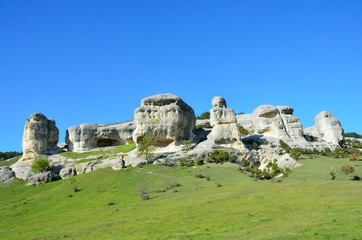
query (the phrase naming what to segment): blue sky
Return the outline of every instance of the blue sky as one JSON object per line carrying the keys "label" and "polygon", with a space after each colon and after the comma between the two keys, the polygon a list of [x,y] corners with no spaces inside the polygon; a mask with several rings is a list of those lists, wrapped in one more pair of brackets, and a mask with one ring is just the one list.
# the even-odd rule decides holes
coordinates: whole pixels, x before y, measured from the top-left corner
{"label": "blue sky", "polygon": [[21,150],[21,140],[25,122],[32,112],[41,112],[49,118],[54,118],[60,131],[60,143],[64,141],[66,128],[84,123],[112,123],[133,119],[133,112],[140,104],[141,98],[161,93],[172,93],[179,96],[194,109],[197,115],[211,108],[211,100],[215,95],[223,96],[233,111],[249,113],[261,104],[288,105],[295,109],[294,115],[300,118],[304,127],[313,126],[315,114],[323,110],[329,111],[339,119],[347,132],[355,131],[362,133],[361,119],[362,59],[362,1],[176,1],[25,1],[0,0],[0,79],[1,83],[0,106],[2,113],[0,120],[0,151]]}

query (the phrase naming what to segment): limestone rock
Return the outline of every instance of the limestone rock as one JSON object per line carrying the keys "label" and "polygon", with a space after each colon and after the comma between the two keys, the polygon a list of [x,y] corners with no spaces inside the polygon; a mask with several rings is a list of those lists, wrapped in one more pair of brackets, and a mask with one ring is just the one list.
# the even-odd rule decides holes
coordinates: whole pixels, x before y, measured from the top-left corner
{"label": "limestone rock", "polygon": [[256,108],[253,112],[253,122],[255,129],[255,133],[274,137],[279,138],[289,138],[286,132],[286,130],[281,117],[278,110],[275,106],[269,105],[263,105]]}
{"label": "limestone rock", "polygon": [[44,183],[51,182],[52,180],[52,176],[51,171],[46,171],[48,172],[43,172],[36,174],[32,175],[28,180],[28,185],[38,185]]}
{"label": "limestone rock", "polygon": [[10,167],[14,173],[16,178],[23,179],[24,181],[28,181],[29,178],[34,174],[31,169],[31,164],[26,163],[21,160],[19,160],[19,161],[10,166]]}
{"label": "limestone rock", "polygon": [[3,166],[5,167],[0,167],[0,181],[5,181],[13,177],[14,177],[14,172],[7,166]]}
{"label": "limestone rock", "polygon": [[253,117],[253,115],[251,114],[238,114],[237,116],[236,114],[237,123],[244,127],[246,129],[250,130],[254,130]]}
{"label": "limestone rock", "polygon": [[206,149],[206,148],[210,149],[220,147],[230,148],[231,147],[239,149],[244,149],[245,147],[241,141],[241,135],[237,123],[236,117],[234,112],[232,109],[226,108],[226,102],[224,98],[217,96],[211,101],[214,107],[210,111],[210,125],[213,127],[211,131],[207,136],[207,140],[202,142],[196,147],[196,151],[203,148]]}
{"label": "limestone rock", "polygon": [[127,144],[133,142],[132,137],[133,132],[136,126],[134,124],[133,121],[114,124],[101,125],[89,124],[86,123],[79,126],[74,126],[67,129],[66,134],[66,141],[67,147],[69,151],[79,152],[84,151],[88,151],[95,148],[102,147],[114,146]]}
{"label": "limestone rock", "polygon": [[95,166],[97,164],[101,162],[98,160],[94,160],[96,161],[92,161],[78,164],[75,165],[76,171],[78,175],[84,173],[86,173],[94,171],[96,169]]}
{"label": "limestone rock", "polygon": [[146,134],[152,134],[155,141],[159,143],[163,143],[182,142],[182,140],[193,140],[195,136],[194,131],[196,119],[193,109],[188,105],[178,96],[171,94],[158,94],[160,95],[151,96],[146,98],[141,101],[141,107],[137,108],[134,113],[136,128],[133,134],[133,140],[138,144]]}
{"label": "limestone rock", "polygon": [[100,168],[112,167],[113,170],[119,170],[123,168],[124,168],[125,163],[124,162],[123,157],[119,156],[120,157],[109,159],[104,159],[102,162],[97,164],[93,166],[93,170]]}
{"label": "limestone rock", "polygon": [[30,117],[26,122],[24,129],[22,144],[23,148],[23,155],[22,160],[25,162],[31,163],[38,155],[44,153],[49,149],[55,147],[59,139],[59,131],[55,124],[55,121],[52,119],[47,119],[43,114],[39,113],[33,113]]}
{"label": "limestone rock", "polygon": [[304,129],[305,134],[309,134],[324,140],[325,141],[331,143],[335,145],[341,146],[344,140],[344,130],[341,125],[339,121],[330,113],[326,111],[323,111],[316,115],[315,120],[315,125],[312,127]]}
{"label": "limestone rock", "polygon": [[218,96],[215,96],[212,100],[212,104],[214,108],[227,108],[226,100],[222,97]]}
{"label": "limestone rock", "polygon": [[196,126],[198,126],[200,128],[211,128],[210,121],[209,119],[197,119],[196,122]]}
{"label": "limestone rock", "polygon": [[64,167],[66,168],[62,168],[60,171],[59,175],[62,179],[66,179],[72,177],[77,174],[76,171],[75,167]]}

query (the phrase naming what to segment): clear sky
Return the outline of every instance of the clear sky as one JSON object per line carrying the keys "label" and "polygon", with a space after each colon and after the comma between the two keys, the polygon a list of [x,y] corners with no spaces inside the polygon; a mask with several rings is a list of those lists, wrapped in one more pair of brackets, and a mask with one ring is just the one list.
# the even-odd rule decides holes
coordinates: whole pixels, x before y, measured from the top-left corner
{"label": "clear sky", "polygon": [[314,116],[323,110],[329,111],[340,120],[345,131],[362,133],[361,91],[362,87],[362,0],[338,1],[269,1],[230,1],[226,0],[214,1],[132,1],[60,1],[0,0],[0,78],[1,84],[0,151],[21,150],[21,140],[25,122],[32,112],[41,112],[49,118],[54,118],[60,131],[60,143],[64,142],[66,128],[84,123],[112,123],[133,119],[133,113],[144,97],[161,93],[172,93],[178,95],[195,110],[196,115],[210,110],[213,96],[223,96],[236,113],[242,112],[250,113],[261,104],[288,105],[295,109],[294,115],[300,118],[304,127],[314,126]]}

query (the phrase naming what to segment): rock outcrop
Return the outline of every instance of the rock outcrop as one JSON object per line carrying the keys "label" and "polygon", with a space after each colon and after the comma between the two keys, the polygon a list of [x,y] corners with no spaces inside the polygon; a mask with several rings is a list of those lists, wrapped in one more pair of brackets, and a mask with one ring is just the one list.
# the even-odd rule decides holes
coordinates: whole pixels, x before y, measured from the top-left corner
{"label": "rock outcrop", "polygon": [[315,126],[304,129],[304,133],[316,137],[325,141],[332,144],[340,146],[343,144],[344,138],[344,131],[339,121],[330,113],[326,111],[323,111],[316,115],[315,120]]}
{"label": "rock outcrop", "polygon": [[218,147],[233,148],[240,149],[244,149],[244,145],[241,141],[241,135],[238,127],[236,118],[235,114],[233,110],[227,107],[225,99],[219,96],[213,97],[212,103],[213,107],[210,111],[210,124],[212,128],[211,132],[207,136],[207,140],[199,144],[196,148],[208,148],[210,149]]}
{"label": "rock outcrop", "polygon": [[13,177],[14,177],[14,173],[9,167],[5,166],[4,167],[0,167],[0,181],[5,181]]}
{"label": "rock outcrop", "polygon": [[28,180],[28,185],[38,185],[44,183],[51,182],[52,180],[52,176],[51,171],[46,171],[48,172],[43,172],[32,175]]}
{"label": "rock outcrop", "polygon": [[75,167],[65,167],[61,169],[59,174],[60,178],[65,179],[72,177],[75,175],[77,175]]}
{"label": "rock outcrop", "polygon": [[105,125],[86,124],[86,123],[79,126],[74,126],[67,129],[66,134],[66,143],[69,151],[79,152],[84,151],[88,151],[95,148],[102,147],[116,146],[131,143],[133,142],[132,137],[133,132],[136,127],[132,121],[120,123]]}
{"label": "rock outcrop", "polygon": [[152,134],[154,140],[160,144],[179,143],[183,140],[193,140],[195,136],[194,131],[196,119],[193,109],[188,105],[178,96],[171,94],[160,94],[158,95],[152,96],[145,98],[141,101],[141,107],[137,108],[134,113],[136,128],[133,134],[133,140],[138,144],[146,134]]}
{"label": "rock outcrop", "polygon": [[23,137],[22,141],[23,153],[22,160],[28,163],[32,163],[36,157],[40,154],[45,153],[49,149],[56,147],[59,139],[59,131],[55,124],[55,120],[51,119],[47,119],[42,113],[33,113],[30,117],[26,122],[24,129]]}

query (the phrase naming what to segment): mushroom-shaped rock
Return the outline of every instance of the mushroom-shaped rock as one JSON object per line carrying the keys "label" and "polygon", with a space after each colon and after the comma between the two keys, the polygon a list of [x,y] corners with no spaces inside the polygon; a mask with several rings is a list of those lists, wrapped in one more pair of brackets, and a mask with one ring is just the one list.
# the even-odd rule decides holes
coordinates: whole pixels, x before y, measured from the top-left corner
{"label": "mushroom-shaped rock", "polygon": [[37,155],[44,153],[49,149],[55,147],[58,142],[59,138],[59,131],[53,119],[48,119],[41,113],[33,113],[30,117],[26,122],[24,129],[23,137],[22,141],[23,153],[22,161],[30,163],[33,162]]}
{"label": "mushroom-shaped rock", "polygon": [[128,121],[130,122],[125,122],[114,124],[99,125],[91,124],[84,123],[79,126],[74,126],[67,129],[66,134],[66,143],[68,146],[69,151],[73,151],[77,152],[84,151],[100,147],[107,147],[127,144],[133,142],[132,136],[135,126],[132,121]]}
{"label": "mushroom-shaped rock", "polygon": [[133,138],[134,142],[139,143],[146,134],[152,134],[155,141],[159,143],[166,143],[179,142],[183,140],[192,140],[195,136],[193,132],[195,127],[196,118],[193,109],[188,105],[179,97],[175,95],[167,93],[168,94],[161,94],[148,97],[141,101],[141,106],[134,111],[136,128],[133,134]]}
{"label": "mushroom-shaped rock", "polygon": [[212,103],[213,107],[218,108],[216,107],[223,108],[227,108],[226,100],[222,97],[218,96],[216,96],[212,99]]}

